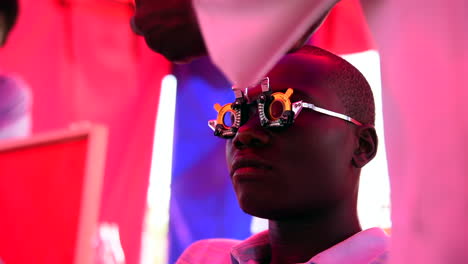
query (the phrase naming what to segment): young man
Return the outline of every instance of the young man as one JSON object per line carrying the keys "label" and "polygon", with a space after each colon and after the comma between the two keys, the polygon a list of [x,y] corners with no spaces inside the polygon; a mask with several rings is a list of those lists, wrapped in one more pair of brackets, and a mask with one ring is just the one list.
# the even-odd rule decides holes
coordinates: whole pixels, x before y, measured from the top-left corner
{"label": "young man", "polygon": [[[297,52],[285,56],[259,85],[243,90],[236,90],[236,103],[218,107],[218,120],[209,122],[216,134],[226,139],[226,157],[232,183],[241,208],[248,214],[269,220],[269,230],[252,236],[243,242],[223,239],[205,240],[194,243],[179,258],[178,263],[208,263],[212,264],[231,263],[262,263],[281,264],[298,263],[337,264],[347,263],[358,264],[382,260],[386,254],[387,237],[383,231],[377,228],[361,231],[356,210],[360,170],[375,156],[377,149],[377,138],[374,127],[374,105],[372,93],[367,82],[360,72],[341,58],[319,48],[307,46]],[[231,124],[225,117],[228,113],[232,116]]]}

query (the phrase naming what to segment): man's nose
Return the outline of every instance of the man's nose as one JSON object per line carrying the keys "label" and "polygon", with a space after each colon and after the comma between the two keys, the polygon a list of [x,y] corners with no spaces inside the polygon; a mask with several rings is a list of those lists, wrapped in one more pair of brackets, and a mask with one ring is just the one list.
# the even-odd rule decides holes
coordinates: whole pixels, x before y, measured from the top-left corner
{"label": "man's nose", "polygon": [[233,139],[233,143],[235,147],[239,149],[251,147],[261,147],[265,146],[269,144],[271,139],[271,134],[264,128],[260,124],[258,113],[252,117],[244,124],[240,127]]}

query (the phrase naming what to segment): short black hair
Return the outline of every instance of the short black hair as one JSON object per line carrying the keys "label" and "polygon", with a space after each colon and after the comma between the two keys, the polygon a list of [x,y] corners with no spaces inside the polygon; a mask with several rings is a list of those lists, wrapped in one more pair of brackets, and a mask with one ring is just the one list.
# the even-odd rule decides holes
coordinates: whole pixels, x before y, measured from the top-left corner
{"label": "short black hair", "polygon": [[[18,0],[1,0],[0,3],[0,14],[4,16],[6,25],[6,31],[5,42],[10,32],[13,28],[15,25],[17,21],[19,11],[19,7]],[[0,45],[2,44],[1,42]]]}
{"label": "short black hair", "polygon": [[346,112],[345,114],[355,119],[364,124],[369,124],[374,125],[375,119],[375,108],[373,94],[370,86],[366,79],[358,69],[342,58],[332,53],[318,47],[312,46],[305,46],[294,52],[297,54],[310,54],[316,56],[323,56],[329,58],[335,65],[334,69],[326,78],[327,81],[336,92]]}

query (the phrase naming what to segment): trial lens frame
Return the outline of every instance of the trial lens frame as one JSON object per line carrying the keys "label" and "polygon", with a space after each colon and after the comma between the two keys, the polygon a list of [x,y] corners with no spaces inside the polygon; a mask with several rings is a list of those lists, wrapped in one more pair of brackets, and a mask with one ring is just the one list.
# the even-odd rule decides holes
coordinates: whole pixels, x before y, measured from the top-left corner
{"label": "trial lens frame", "polygon": [[[293,88],[288,88],[285,93],[279,92],[272,93],[268,76],[261,81],[262,93],[257,100],[259,116],[261,125],[266,128],[279,127],[283,128],[291,126],[303,108],[309,109],[326,115],[342,119],[358,126],[362,126],[362,123],[346,115],[322,108],[310,103],[299,101],[292,103],[289,98],[293,93]],[[233,90],[236,97],[235,101],[222,106],[218,103],[213,106],[218,113],[217,119],[208,121],[208,125],[214,131],[214,135],[223,138],[233,138],[242,124],[242,109],[245,108],[247,102],[246,95],[243,90],[233,87]],[[281,103],[283,108],[282,114],[278,117],[272,117],[272,107],[275,102]],[[229,126],[225,124],[224,119],[227,114],[231,114],[234,118],[234,122]],[[264,110],[268,109],[268,113]]]}

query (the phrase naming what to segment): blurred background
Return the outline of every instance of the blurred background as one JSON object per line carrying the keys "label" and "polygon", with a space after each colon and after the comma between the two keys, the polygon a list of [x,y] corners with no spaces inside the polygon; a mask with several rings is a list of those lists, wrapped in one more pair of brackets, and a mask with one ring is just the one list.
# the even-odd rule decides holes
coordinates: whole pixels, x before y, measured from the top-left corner
{"label": "blurred background", "polygon": [[[132,0],[20,0],[20,10],[18,19],[5,46],[0,49],[0,125],[0,161],[6,157],[2,148],[6,144],[17,144],[45,133],[66,130],[83,123],[100,125],[107,130],[104,168],[101,174],[102,183],[96,208],[98,217],[89,223],[97,230],[87,245],[95,251],[94,263],[173,263],[188,245],[199,239],[218,237],[243,239],[266,228],[266,221],[245,215],[239,208],[227,174],[224,158],[224,141],[214,137],[206,122],[215,117],[214,103],[228,103],[234,99],[230,84],[206,57],[184,65],[173,65],[147,47],[143,39],[132,33],[129,23],[133,10]],[[372,41],[358,0],[343,0],[332,12],[310,43],[339,54],[356,66],[367,78],[373,89],[377,108],[376,126],[380,139],[378,157],[362,171],[359,203],[359,214],[363,228],[377,226],[390,230],[390,198],[383,132],[379,56]],[[25,203],[48,196],[45,192],[32,198],[27,192],[21,197],[13,186],[0,195],[0,210],[4,211],[19,198]],[[49,179],[46,172],[34,171],[41,183],[34,188],[46,188],[59,184]],[[53,254],[38,261],[33,255],[30,263],[67,263]],[[7,172],[0,169],[1,184],[8,184],[11,178],[24,177],[11,171]],[[55,156],[51,166],[63,167],[62,176],[68,177],[70,168],[58,165]],[[33,228],[53,230],[52,220]],[[79,225],[85,216],[79,215],[69,225]],[[86,188],[81,185],[61,185],[57,188]],[[48,247],[48,237],[37,238],[43,242],[40,246]],[[0,247],[0,262],[9,263]],[[54,211],[54,201],[47,200],[47,208]],[[7,237],[0,236],[0,244],[9,242]],[[66,195],[73,190],[64,189],[60,195]],[[88,159],[87,163],[93,164],[93,159]],[[3,215],[8,218],[8,209]],[[18,246],[18,255],[23,250]]]}

